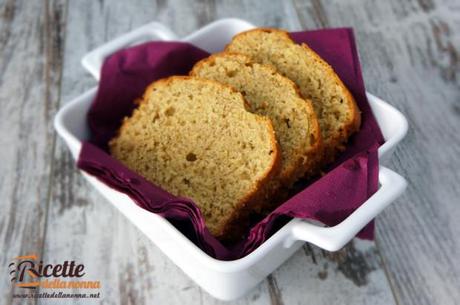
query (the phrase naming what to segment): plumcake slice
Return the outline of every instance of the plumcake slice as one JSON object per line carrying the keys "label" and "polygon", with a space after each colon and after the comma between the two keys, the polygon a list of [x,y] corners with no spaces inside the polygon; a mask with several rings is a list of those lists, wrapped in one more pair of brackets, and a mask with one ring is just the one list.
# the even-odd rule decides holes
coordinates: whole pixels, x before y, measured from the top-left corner
{"label": "plumcake slice", "polygon": [[[280,148],[282,160],[279,174],[275,179],[281,184],[289,187],[299,178],[304,176],[306,172],[311,171],[317,166],[317,161],[321,140],[319,125],[314,111],[311,102],[302,98],[296,86],[292,81],[278,73],[270,66],[254,63],[247,56],[235,53],[222,52],[211,56],[197,63],[191,71],[191,75],[217,81],[232,86],[243,94],[250,106],[250,110],[254,113],[269,117],[271,119]],[[276,184],[272,183],[270,187],[275,188]]]}
{"label": "plumcake slice", "polygon": [[241,33],[235,36],[227,47],[225,51],[242,53],[250,57],[253,61],[274,66],[280,73],[294,81],[298,86],[303,97],[311,99],[320,124],[324,147],[323,164],[332,162],[338,152],[344,149],[350,135],[359,130],[361,118],[359,110],[352,95],[344,85],[331,66],[305,44],[299,45],[292,40],[287,32],[281,30],[260,28]]}
{"label": "plumcake slice", "polygon": [[111,154],[129,168],[173,194],[190,198],[198,205],[205,219],[205,223],[212,234],[221,240],[232,235],[232,229],[244,210],[250,210],[253,199],[259,196],[259,192],[277,169],[279,155],[274,130],[269,119],[247,111],[245,101],[242,95],[232,88],[214,81],[184,76],[175,76],[152,83],[146,90],[138,107],[129,118],[125,118],[117,136],[109,143]]}

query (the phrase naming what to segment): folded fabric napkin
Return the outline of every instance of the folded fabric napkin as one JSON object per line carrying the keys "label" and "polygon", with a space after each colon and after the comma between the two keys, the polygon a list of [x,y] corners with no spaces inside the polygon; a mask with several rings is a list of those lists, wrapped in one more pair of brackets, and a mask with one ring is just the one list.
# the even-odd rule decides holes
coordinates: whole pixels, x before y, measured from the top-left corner
{"label": "folded fabric napkin", "polygon": [[[351,138],[346,150],[340,156],[336,162],[327,169],[325,175],[309,185],[301,185],[300,191],[251,228],[244,240],[234,245],[223,245],[210,234],[198,207],[190,199],[174,196],[138,175],[110,156],[107,150],[107,143],[114,136],[124,117],[130,115],[135,106],[134,101],[142,95],[147,85],[158,79],[172,75],[186,75],[197,61],[210,54],[190,44],[182,42],[151,42],[122,50],[109,57],[102,67],[101,79],[96,97],[88,113],[88,122],[91,132],[91,139],[84,143],[77,163],[79,168],[96,177],[111,187],[126,194],[142,208],[164,217],[205,252],[218,259],[228,260],[241,258],[255,249],[275,232],[283,224],[291,218],[313,219],[329,226],[337,225],[369,198],[378,189],[378,160],[377,149],[384,141],[366,98],[364,84],[352,30],[345,28],[290,33],[296,43],[306,43],[331,65],[354,96],[362,113],[362,125],[360,131]],[[373,222],[358,235],[364,238],[373,238]]]}

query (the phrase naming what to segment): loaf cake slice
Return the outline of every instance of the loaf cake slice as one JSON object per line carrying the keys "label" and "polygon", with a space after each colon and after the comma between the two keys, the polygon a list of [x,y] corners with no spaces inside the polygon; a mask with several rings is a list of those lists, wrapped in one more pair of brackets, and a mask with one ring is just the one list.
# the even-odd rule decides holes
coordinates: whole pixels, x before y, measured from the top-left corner
{"label": "loaf cake slice", "polygon": [[214,236],[223,239],[231,235],[232,225],[238,222],[242,210],[250,210],[252,200],[258,196],[258,192],[273,174],[279,161],[279,155],[273,127],[269,119],[249,112],[242,95],[230,87],[211,80],[182,76],[174,76],[153,83],[146,90],[138,107],[129,118],[125,118],[117,136],[112,139],[109,144],[111,154],[129,168],[173,194],[190,198],[198,205],[204,217],[207,227]]}
{"label": "loaf cake slice", "polygon": [[306,172],[311,171],[317,166],[317,157],[321,142],[321,138],[319,126],[311,101],[302,99],[296,86],[292,81],[278,73],[270,66],[254,63],[247,56],[235,53],[222,52],[211,56],[197,63],[191,71],[191,75],[214,80],[229,85],[242,92],[250,106],[252,112],[269,117],[271,119],[280,148],[282,159],[279,174],[270,185],[272,193],[276,191],[276,184],[290,186],[299,178],[304,176]]}
{"label": "loaf cake slice", "polygon": [[305,44],[298,45],[292,40],[287,32],[281,30],[260,28],[237,34],[229,44],[225,51],[243,53],[256,62],[274,66],[280,73],[294,81],[298,86],[303,97],[311,99],[319,120],[324,146],[323,159],[322,164],[331,162],[339,151],[343,150],[350,135],[358,130],[360,125],[360,112],[351,94],[334,71],[331,66]]}

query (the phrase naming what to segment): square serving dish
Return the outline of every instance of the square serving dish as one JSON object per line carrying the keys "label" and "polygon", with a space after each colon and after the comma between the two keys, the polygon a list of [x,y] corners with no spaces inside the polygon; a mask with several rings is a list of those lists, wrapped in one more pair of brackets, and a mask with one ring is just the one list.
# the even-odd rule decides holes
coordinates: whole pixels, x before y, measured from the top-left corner
{"label": "square serving dish", "polygon": [[[335,251],[341,248],[354,237],[357,233],[405,190],[407,184],[404,178],[387,168],[380,165],[379,172],[379,190],[341,223],[333,227],[324,227],[294,218],[254,251],[241,259],[230,261],[223,261],[212,258],[196,246],[166,220],[137,206],[128,196],[112,189],[93,177],[82,172],[86,179],[123,214],[135,224],[157,246],[192,279],[205,290],[218,299],[231,300],[243,296],[277,268],[307,241],[329,251]],[[151,40],[180,40],[189,42],[209,52],[220,51],[236,33],[255,27],[246,21],[235,19],[223,19],[210,24],[182,39],[177,38],[174,33],[159,23],[150,23],[107,43],[86,55],[82,61],[83,66],[98,80],[103,62],[106,57],[120,49]],[[89,130],[86,120],[86,115],[98,88],[93,88],[63,106],[55,117],[55,128],[68,146],[74,158],[78,158],[83,141],[89,138]],[[396,146],[404,138],[408,128],[407,120],[399,111],[379,98],[367,93],[368,100],[385,139],[385,143],[378,149],[381,162],[390,157]]]}

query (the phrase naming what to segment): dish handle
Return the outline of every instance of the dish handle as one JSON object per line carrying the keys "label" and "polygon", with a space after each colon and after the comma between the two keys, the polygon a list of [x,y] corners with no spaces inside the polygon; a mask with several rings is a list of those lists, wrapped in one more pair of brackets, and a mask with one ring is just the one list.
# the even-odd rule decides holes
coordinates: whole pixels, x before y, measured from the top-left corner
{"label": "dish handle", "polygon": [[100,78],[100,72],[105,59],[107,57],[120,49],[139,44],[147,41],[156,40],[179,40],[175,33],[168,28],[161,24],[156,22],[152,22],[147,24],[117,38],[92,51],[83,57],[81,62],[83,66],[98,82]]}
{"label": "dish handle", "polygon": [[336,251],[340,249],[347,243],[386,207],[404,192],[407,186],[406,180],[401,176],[395,172],[385,167],[379,166],[379,181],[380,187],[376,193],[372,195],[369,199],[343,221],[337,225],[332,227],[324,227],[309,223],[304,220],[300,220],[291,227],[291,232],[292,242],[297,241],[303,241],[311,243],[329,251]]}

